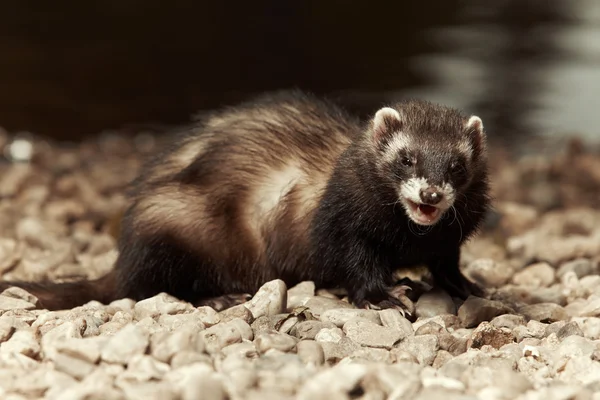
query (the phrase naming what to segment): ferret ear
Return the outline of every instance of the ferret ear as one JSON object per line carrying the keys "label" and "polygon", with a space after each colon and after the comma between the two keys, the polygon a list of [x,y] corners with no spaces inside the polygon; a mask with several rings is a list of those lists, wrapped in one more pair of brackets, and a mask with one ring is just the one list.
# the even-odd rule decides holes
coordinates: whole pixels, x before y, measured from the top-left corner
{"label": "ferret ear", "polygon": [[377,142],[394,132],[399,131],[402,127],[402,117],[398,111],[389,107],[383,107],[377,111],[372,121],[373,139]]}
{"label": "ferret ear", "polygon": [[471,141],[474,149],[478,154],[484,154],[486,151],[486,134],[483,127],[482,119],[475,115],[472,115],[468,120],[465,125],[465,127],[471,137]]}

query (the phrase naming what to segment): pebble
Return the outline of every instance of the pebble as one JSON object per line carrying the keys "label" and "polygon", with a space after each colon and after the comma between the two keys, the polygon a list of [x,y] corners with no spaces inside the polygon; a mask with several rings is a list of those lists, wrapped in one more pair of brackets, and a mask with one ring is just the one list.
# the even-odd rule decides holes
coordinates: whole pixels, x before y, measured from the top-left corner
{"label": "pebble", "polygon": [[474,330],[472,336],[467,345],[468,347],[475,348],[481,348],[487,345],[492,347],[498,349],[505,345],[505,344],[512,343],[515,339],[510,329],[506,328],[499,328],[487,322],[483,322]]}
{"label": "pebble", "polygon": [[555,281],[555,269],[546,262],[541,262],[539,263],[533,264],[526,267],[522,270],[515,273],[512,279],[513,283],[523,286],[538,287],[548,287]]}
{"label": "pebble", "polygon": [[257,349],[260,353],[264,353],[271,349],[275,349],[283,352],[287,352],[291,350],[296,347],[297,341],[294,337],[286,334],[270,334],[264,333],[253,339]]}
{"label": "pebble", "polygon": [[577,259],[568,261],[561,264],[556,273],[557,276],[560,280],[567,272],[573,272],[580,279],[586,276],[592,275],[598,273],[598,265],[591,260],[587,258],[577,258]]}
{"label": "pebble", "polygon": [[513,269],[505,262],[498,261],[490,258],[477,258],[470,262],[466,268],[468,275],[476,281],[481,283],[484,287],[500,287],[510,280],[510,279],[514,273]]}
{"label": "pebble", "polygon": [[251,324],[254,322],[254,317],[251,311],[247,308],[245,304],[240,304],[235,306],[234,306],[219,312],[219,322],[228,322],[234,319],[238,318],[244,320],[246,323]]}
{"label": "pebble", "polygon": [[526,318],[531,319],[542,322],[549,323],[557,321],[564,320],[568,319],[568,315],[564,308],[559,305],[552,303],[541,303],[537,304],[522,306],[518,311],[523,314]]}
{"label": "pebble", "polygon": [[137,354],[144,354],[149,344],[149,334],[145,329],[133,324],[128,324],[112,336],[103,347],[101,353],[102,360],[112,363],[126,364],[130,358]]}
{"label": "pebble", "polygon": [[257,318],[263,316],[270,316],[281,313],[287,308],[287,288],[285,284],[282,280],[277,279],[266,283],[262,286],[259,289],[250,301],[246,303],[246,307],[250,310],[254,318]]}
{"label": "pebble", "polygon": [[27,310],[34,309],[37,307],[28,301],[21,299],[8,296],[4,295],[0,295],[0,312],[9,310],[20,309]]}
{"label": "pebble", "polygon": [[212,354],[216,353],[226,346],[234,343],[238,343],[245,339],[246,340],[253,340],[254,334],[251,327],[243,319],[233,319],[231,321],[213,326],[204,330],[199,333],[199,336],[203,341],[205,345],[206,351]]}
{"label": "pebble", "polygon": [[163,314],[179,314],[193,311],[194,307],[190,304],[178,301],[176,298],[165,293],[161,293],[157,295],[147,299],[142,300],[136,303],[133,309],[135,319],[139,321],[147,317],[155,318]]}
{"label": "pebble", "polygon": [[332,324],[327,324],[320,321],[310,320],[308,321],[299,322],[294,328],[292,332],[297,337],[302,340],[309,339],[315,339],[316,335],[324,328],[330,328],[336,326]]}
{"label": "pebble", "polygon": [[398,352],[406,351],[415,357],[418,361],[420,365],[431,365],[436,356],[436,354],[439,349],[439,344],[437,336],[433,335],[420,335],[418,336],[414,336],[408,337],[394,347],[391,351],[394,354],[398,354]]}
{"label": "pebble", "polygon": [[436,289],[433,289],[421,295],[415,305],[415,314],[417,318],[427,318],[442,314],[456,314],[456,306],[450,296],[444,291]]}
{"label": "pebble", "polygon": [[311,364],[317,366],[324,364],[324,354],[322,346],[317,342],[313,340],[301,340],[296,344],[298,357],[300,358],[300,360],[306,364]]}
{"label": "pebble", "polygon": [[165,363],[169,363],[174,355],[179,352],[186,350],[197,350],[202,351],[205,343],[201,340],[198,340],[198,330],[193,327],[188,326],[184,326],[171,332],[157,332],[152,335],[150,339],[150,352],[154,358]]}
{"label": "pebble", "polygon": [[304,281],[296,285],[288,290],[287,297],[287,309],[290,311],[298,307],[306,306],[307,301],[314,297],[315,293],[315,286],[314,282],[310,281]]}
{"label": "pebble", "polygon": [[31,358],[36,358],[39,354],[41,347],[37,339],[31,330],[18,330],[12,334],[12,336],[6,341],[0,344],[0,352],[7,353],[13,352],[21,354]]}
{"label": "pebble", "polygon": [[398,310],[392,309],[386,309],[378,311],[379,315],[382,325],[387,328],[391,329],[400,333],[402,340],[406,337],[414,334],[413,326]]}
{"label": "pebble", "polygon": [[501,302],[486,299],[473,296],[470,296],[461,306],[458,310],[458,316],[463,326],[468,328],[477,326],[480,322],[489,321],[499,315],[512,312],[511,309]]}
{"label": "pebble", "polygon": [[332,309],[347,308],[352,310],[353,306],[347,302],[336,299],[329,298],[322,296],[315,296],[307,301],[305,306],[309,308],[314,316],[318,318],[325,312],[328,310]]}
{"label": "pebble", "polygon": [[352,309],[348,308],[341,308],[337,309],[331,309],[324,312],[320,315],[320,321],[326,323],[330,323],[338,327],[342,327],[350,320],[354,318],[361,318],[365,320],[368,320],[376,324],[381,324],[379,313],[375,310]]}
{"label": "pebble", "polygon": [[403,332],[378,325],[369,320],[359,317],[355,317],[346,322],[343,326],[343,331],[348,338],[361,345],[371,347],[391,349],[393,345],[402,339]]}

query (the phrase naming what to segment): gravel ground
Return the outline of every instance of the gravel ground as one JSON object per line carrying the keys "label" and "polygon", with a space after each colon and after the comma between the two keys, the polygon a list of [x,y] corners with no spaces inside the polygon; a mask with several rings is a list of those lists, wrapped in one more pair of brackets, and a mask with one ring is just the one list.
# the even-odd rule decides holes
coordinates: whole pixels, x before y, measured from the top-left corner
{"label": "gravel ground", "polygon": [[[525,400],[600,399],[600,209],[600,155],[586,153],[575,143],[553,158],[527,158],[516,162],[507,160],[501,151],[495,150],[492,165],[496,209],[482,234],[464,248],[462,262],[466,274],[489,288],[489,299],[469,298],[463,303],[436,290],[420,295],[410,322],[394,310],[357,310],[340,295],[316,290],[310,281],[288,289],[282,281],[267,282],[250,302],[218,313],[209,307],[194,307],[164,294],[138,302],[122,299],[105,306],[94,302],[70,310],[51,312],[39,308],[35,297],[15,287],[0,293],[0,399],[292,399],[514,399]],[[0,145],[4,150],[0,176],[0,273],[4,279],[73,279],[99,276],[109,271],[116,256],[115,243],[119,216],[125,204],[123,189],[137,172],[143,157],[160,147],[160,140],[145,132],[127,140],[114,133],[79,144],[53,144],[29,137],[14,137],[0,131]]]}

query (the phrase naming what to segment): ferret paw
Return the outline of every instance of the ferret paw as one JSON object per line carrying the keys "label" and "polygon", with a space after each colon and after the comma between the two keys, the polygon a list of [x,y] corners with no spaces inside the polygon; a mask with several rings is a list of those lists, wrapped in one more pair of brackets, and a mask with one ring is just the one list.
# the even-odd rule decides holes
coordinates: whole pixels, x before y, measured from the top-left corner
{"label": "ferret paw", "polygon": [[406,296],[406,292],[412,288],[405,285],[398,285],[387,290],[387,298],[376,303],[366,300],[364,300],[360,306],[360,308],[379,310],[384,309],[397,309],[405,318],[414,315],[414,303]]}
{"label": "ferret paw", "polygon": [[219,312],[237,305],[242,304],[248,301],[252,298],[252,295],[245,293],[239,294],[231,294],[220,296],[202,299],[193,304],[195,307],[208,306]]}

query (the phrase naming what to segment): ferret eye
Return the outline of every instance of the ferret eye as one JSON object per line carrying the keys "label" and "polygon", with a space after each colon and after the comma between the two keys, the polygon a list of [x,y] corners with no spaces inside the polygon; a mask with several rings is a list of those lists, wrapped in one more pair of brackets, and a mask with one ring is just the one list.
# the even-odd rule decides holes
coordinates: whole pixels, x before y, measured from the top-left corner
{"label": "ferret eye", "polygon": [[449,172],[452,174],[457,174],[463,171],[463,167],[461,163],[458,161],[454,161],[450,163],[449,168]]}
{"label": "ferret eye", "polygon": [[411,167],[413,164],[412,160],[408,157],[407,156],[403,156],[400,161],[401,161],[401,164],[406,167]]}

